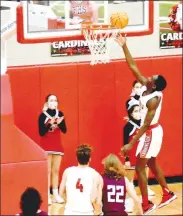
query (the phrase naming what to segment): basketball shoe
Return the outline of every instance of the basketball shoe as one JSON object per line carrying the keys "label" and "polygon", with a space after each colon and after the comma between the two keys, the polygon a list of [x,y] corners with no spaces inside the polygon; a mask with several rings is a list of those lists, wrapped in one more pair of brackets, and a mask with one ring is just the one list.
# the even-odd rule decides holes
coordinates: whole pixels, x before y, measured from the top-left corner
{"label": "basketball shoe", "polygon": [[148,201],[148,205],[143,205],[142,203],[143,215],[147,215],[155,209],[156,209],[156,205],[150,201]]}
{"label": "basketball shoe", "polygon": [[160,204],[159,203],[158,208],[160,208],[167,205],[171,202],[177,198],[177,197],[173,192],[169,191],[168,195],[164,195],[162,196],[162,200]]}

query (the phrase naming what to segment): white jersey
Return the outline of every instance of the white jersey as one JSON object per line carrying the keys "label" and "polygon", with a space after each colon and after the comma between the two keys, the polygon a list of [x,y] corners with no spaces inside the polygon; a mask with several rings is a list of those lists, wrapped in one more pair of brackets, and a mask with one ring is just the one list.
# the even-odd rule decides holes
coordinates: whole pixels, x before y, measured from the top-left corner
{"label": "white jersey", "polygon": [[[158,91],[156,91],[148,95],[143,96],[143,94],[140,98],[140,107],[141,123],[141,127],[144,123],[144,121],[148,111],[147,104],[147,102],[151,99],[155,97],[159,97],[160,98],[160,102],[156,110],[155,116],[154,117],[151,123],[151,125],[153,125],[157,123],[158,123],[161,111],[163,95],[162,92]],[[143,92],[147,90],[146,86],[142,86]]]}
{"label": "white jersey", "polygon": [[95,170],[89,167],[76,167],[74,166],[67,169],[66,188],[66,205],[65,207],[66,211],[70,211],[78,213],[85,214],[83,213],[93,212],[93,207],[91,201],[91,196],[93,184],[97,174],[98,174]]}

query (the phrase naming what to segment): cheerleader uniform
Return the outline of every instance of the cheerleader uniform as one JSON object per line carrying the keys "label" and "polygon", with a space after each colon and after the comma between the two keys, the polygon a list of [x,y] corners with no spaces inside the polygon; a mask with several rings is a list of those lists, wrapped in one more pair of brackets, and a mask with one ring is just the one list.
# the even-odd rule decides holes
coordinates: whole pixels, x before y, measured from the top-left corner
{"label": "cheerleader uniform", "polygon": [[[140,120],[136,120],[132,119],[128,121],[124,127],[124,145],[130,143],[130,142],[137,133],[140,127]],[[136,153],[138,142],[139,141],[137,141],[134,146],[129,152],[128,155],[125,160],[128,161],[130,161],[131,167],[132,168],[134,169],[135,168],[136,160]]]}
{"label": "cheerleader uniform", "polygon": [[39,133],[41,137],[40,143],[40,147],[44,149],[48,154],[55,154],[64,155],[64,151],[61,140],[61,135],[60,131],[64,133],[66,133],[67,130],[65,120],[63,119],[61,123],[57,125],[56,121],[55,123],[51,125],[50,122],[53,117],[57,120],[59,118],[63,116],[64,116],[62,112],[57,110],[48,109],[42,113],[41,114],[39,117]]}

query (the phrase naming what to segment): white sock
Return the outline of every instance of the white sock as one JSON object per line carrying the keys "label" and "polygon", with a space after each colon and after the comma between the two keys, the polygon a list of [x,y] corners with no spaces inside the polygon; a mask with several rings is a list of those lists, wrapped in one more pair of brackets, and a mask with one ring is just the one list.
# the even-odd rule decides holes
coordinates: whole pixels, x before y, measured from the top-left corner
{"label": "white sock", "polygon": [[60,195],[58,193],[58,189],[53,189],[52,192],[53,190],[53,195],[56,196]]}

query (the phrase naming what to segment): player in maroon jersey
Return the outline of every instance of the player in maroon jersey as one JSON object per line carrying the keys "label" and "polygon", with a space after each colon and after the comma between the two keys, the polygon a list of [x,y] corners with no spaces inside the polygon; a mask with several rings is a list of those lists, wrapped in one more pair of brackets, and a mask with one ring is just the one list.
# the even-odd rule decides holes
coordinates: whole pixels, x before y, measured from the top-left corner
{"label": "player in maroon jersey", "polygon": [[18,216],[48,216],[48,213],[44,211],[41,211],[40,209],[42,202],[42,198],[40,194],[35,188],[30,188],[30,187],[26,189],[21,196],[20,205],[20,209],[23,211],[20,213],[15,215]]}
{"label": "player in maroon jersey", "polygon": [[103,211],[104,215],[109,215],[113,216],[118,215],[128,215],[126,211],[125,210],[125,203],[126,195],[127,191],[128,193],[133,200],[136,206],[137,211],[137,215],[142,215],[142,209],[140,201],[136,194],[134,188],[130,186],[129,180],[125,177],[125,170],[121,162],[117,156],[113,154],[110,154],[105,158],[103,162],[104,166],[103,183]]}

